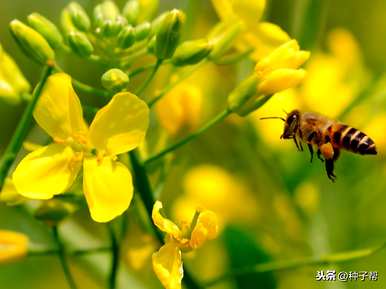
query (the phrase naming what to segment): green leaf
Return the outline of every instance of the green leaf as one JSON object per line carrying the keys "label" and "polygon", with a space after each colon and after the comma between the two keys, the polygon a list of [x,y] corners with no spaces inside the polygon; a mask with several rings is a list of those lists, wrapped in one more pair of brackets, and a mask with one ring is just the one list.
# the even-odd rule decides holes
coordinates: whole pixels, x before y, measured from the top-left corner
{"label": "green leaf", "polygon": [[[240,268],[244,268],[248,266],[253,266],[259,263],[271,261],[271,257],[260,244],[258,244],[253,236],[240,228],[233,226],[229,226],[224,231],[222,236],[227,250],[231,266],[230,271]],[[265,273],[248,273],[236,276],[234,280],[237,285],[237,288],[242,289],[256,288],[273,289],[277,287],[276,279],[272,272]]]}

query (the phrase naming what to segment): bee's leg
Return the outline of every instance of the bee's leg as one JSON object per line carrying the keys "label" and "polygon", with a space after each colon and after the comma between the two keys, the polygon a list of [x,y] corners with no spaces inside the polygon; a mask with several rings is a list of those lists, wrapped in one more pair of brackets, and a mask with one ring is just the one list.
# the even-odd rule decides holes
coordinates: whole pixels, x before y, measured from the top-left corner
{"label": "bee's leg", "polygon": [[297,141],[296,136],[294,136],[293,139],[296,146],[299,152],[301,150]]}
{"label": "bee's leg", "polygon": [[334,171],[334,163],[335,159],[334,158],[334,153],[335,155],[334,149],[331,143],[329,142],[320,146],[319,148],[321,152],[325,159],[325,166],[328,178],[332,181],[334,182],[336,177],[333,171]]}
{"label": "bee's leg", "polygon": [[303,151],[303,148],[301,140],[299,140],[299,143],[296,136],[296,134],[293,138],[295,144],[298,150],[299,151]]}
{"label": "bee's leg", "polygon": [[308,146],[309,151],[311,156],[310,161],[312,164],[313,158],[314,153],[312,144],[307,144]]}
{"label": "bee's leg", "polygon": [[334,160],[332,159],[326,159],[325,164],[325,166],[328,178],[333,182],[335,182],[336,177],[333,171],[334,171]]}
{"label": "bee's leg", "polygon": [[321,156],[321,152],[319,148],[318,148],[317,152],[317,156],[320,161],[324,162],[324,160]]}

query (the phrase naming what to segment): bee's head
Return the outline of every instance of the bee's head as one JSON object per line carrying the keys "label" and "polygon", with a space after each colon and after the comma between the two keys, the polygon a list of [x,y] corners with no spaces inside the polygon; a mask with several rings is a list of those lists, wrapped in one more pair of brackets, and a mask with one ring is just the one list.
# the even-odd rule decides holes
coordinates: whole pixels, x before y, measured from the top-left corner
{"label": "bee's head", "polygon": [[300,122],[300,113],[298,110],[294,110],[287,114],[287,118],[285,120],[284,130],[282,136],[281,134],[281,138],[286,139],[290,139],[294,137],[299,126]]}

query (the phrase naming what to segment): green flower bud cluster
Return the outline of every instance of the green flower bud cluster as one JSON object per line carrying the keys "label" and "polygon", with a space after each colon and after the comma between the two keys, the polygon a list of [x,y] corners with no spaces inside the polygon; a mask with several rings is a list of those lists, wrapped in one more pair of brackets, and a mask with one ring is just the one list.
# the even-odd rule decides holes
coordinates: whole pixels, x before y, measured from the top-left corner
{"label": "green flower bud cluster", "polygon": [[123,58],[130,55],[142,42],[146,42],[150,38],[152,31],[152,26],[150,22],[158,7],[158,1],[129,0],[125,5],[121,11],[114,1],[106,0],[94,7],[91,18],[81,5],[76,2],[71,3],[63,9],[61,17],[61,23],[67,44],[73,52],[82,57],[89,57],[93,55],[109,63],[114,63],[118,62]]}

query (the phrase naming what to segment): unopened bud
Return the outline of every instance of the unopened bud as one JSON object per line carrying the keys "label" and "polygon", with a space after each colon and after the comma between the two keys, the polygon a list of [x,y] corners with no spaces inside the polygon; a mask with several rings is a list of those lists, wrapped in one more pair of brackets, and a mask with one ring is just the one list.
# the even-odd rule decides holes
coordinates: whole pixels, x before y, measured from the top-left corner
{"label": "unopened bud", "polygon": [[136,41],[140,41],[146,38],[150,35],[152,28],[150,23],[148,22],[144,22],[139,25],[138,25],[134,28],[134,32]]}
{"label": "unopened bud", "polygon": [[137,24],[137,21],[140,9],[140,4],[138,0],[129,0],[125,5],[122,11],[123,16],[127,19],[128,23],[132,24],[133,25]]}
{"label": "unopened bud", "polygon": [[130,23],[134,25],[142,22],[151,20],[154,16],[158,10],[159,2],[158,0],[129,0],[126,4],[123,9],[123,14],[129,22]]}
{"label": "unopened bud", "polygon": [[303,69],[299,69],[281,68],[275,70],[267,75],[261,82],[258,87],[259,92],[266,95],[269,94],[273,94],[289,88],[297,86],[304,78],[307,72]]}
{"label": "unopened bud", "polygon": [[184,21],[185,15],[180,10],[174,9],[166,14],[161,23],[159,29],[156,34],[155,53],[158,59],[167,59],[173,56],[179,42],[180,38],[182,25]]}
{"label": "unopened bud", "polygon": [[43,36],[33,29],[19,21],[15,19],[10,22],[10,27],[12,34],[23,51],[27,55],[31,57],[38,62],[42,64],[52,64],[55,58],[55,53],[46,40]]}
{"label": "unopened bud", "polygon": [[0,48],[0,75],[2,75],[12,86],[19,94],[22,93],[30,91],[30,85],[21,71],[15,62],[5,51],[1,49],[1,45]]}
{"label": "unopened bud", "polygon": [[83,32],[73,31],[68,36],[68,42],[72,50],[77,54],[82,57],[87,57],[91,55],[94,49],[91,43],[87,37]]}
{"label": "unopened bud", "polygon": [[56,25],[46,18],[38,13],[31,13],[27,18],[28,24],[45,38],[51,46],[52,48],[56,49],[62,47],[63,43],[63,39],[61,34]]}
{"label": "unopened bud", "polygon": [[118,91],[124,88],[128,85],[129,81],[129,77],[126,73],[119,69],[114,68],[107,71],[103,74],[101,79],[102,85],[102,86],[108,90],[113,91]]}
{"label": "unopened bud", "polygon": [[115,22],[115,21],[119,15],[119,10],[115,3],[113,1],[107,0],[96,6],[95,5],[94,12],[94,23],[96,27],[102,27],[105,23],[106,21],[110,21]]}
{"label": "unopened bud", "polygon": [[36,210],[34,214],[37,219],[45,222],[51,225],[55,225],[73,213],[76,209],[75,205],[66,201],[57,199],[52,199],[42,203],[42,205]]}
{"label": "unopened bud", "polygon": [[98,30],[98,32],[101,36],[106,37],[112,37],[117,36],[124,26],[126,26],[127,22],[126,19],[120,16],[119,16],[114,20],[106,20]]}
{"label": "unopened bud", "polygon": [[124,49],[128,48],[134,44],[135,40],[134,30],[132,26],[126,26],[122,28],[118,36],[118,44],[120,48]]}
{"label": "unopened bud", "polygon": [[79,3],[75,2],[71,2],[67,7],[70,16],[73,24],[80,30],[83,31],[87,31],[90,29],[91,25],[90,19],[88,15],[84,9]]}
{"label": "unopened bud", "polygon": [[236,38],[241,30],[242,27],[241,22],[235,22],[227,23],[221,22],[214,27],[208,35],[209,42],[214,46],[209,56],[210,59],[216,59],[220,57],[229,50],[233,43]]}
{"label": "unopened bud", "polygon": [[207,57],[213,47],[204,39],[198,39],[200,40],[187,41],[179,45],[176,50],[173,56],[172,61],[174,65],[179,66],[196,64],[206,57]]}
{"label": "unopened bud", "polygon": [[73,22],[72,18],[69,11],[67,9],[63,9],[61,13],[61,17],[60,22],[61,20],[61,26],[65,34],[67,35],[72,32],[76,31],[80,31],[79,30],[75,25]]}

